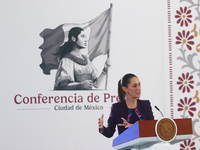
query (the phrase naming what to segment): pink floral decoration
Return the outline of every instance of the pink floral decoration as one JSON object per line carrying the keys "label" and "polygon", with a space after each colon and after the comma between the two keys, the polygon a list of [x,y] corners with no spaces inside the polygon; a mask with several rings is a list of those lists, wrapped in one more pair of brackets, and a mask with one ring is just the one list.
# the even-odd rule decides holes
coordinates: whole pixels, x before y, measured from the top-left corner
{"label": "pink floral decoration", "polygon": [[184,141],[183,144],[181,142],[180,147],[181,147],[180,150],[196,150],[196,147],[194,147],[195,143],[196,142],[191,142],[191,139],[187,140],[189,141]]}
{"label": "pink floral decoration", "polygon": [[189,45],[194,45],[194,41],[190,41],[195,37],[192,35],[190,37],[190,31],[187,31],[187,34],[185,30],[183,30],[181,34],[181,32],[178,32],[178,36],[176,36],[177,42],[176,40],[176,44],[182,44],[180,43],[185,44],[186,44],[187,48],[190,50],[193,48]]}
{"label": "pink floral decoration", "polygon": [[177,83],[179,86],[180,84],[179,89],[180,91],[182,88],[182,92],[185,93],[186,89],[188,93],[189,92],[191,91],[189,90],[194,88],[194,86],[192,84],[195,82],[192,80],[193,78],[192,74],[190,77],[189,73],[183,74],[185,73],[182,73],[182,77],[178,77],[179,81]]}
{"label": "pink floral decoration", "polygon": [[192,118],[194,115],[192,111],[196,111],[196,108],[194,107],[193,106],[197,103],[193,102],[192,103],[192,98],[189,98],[189,101],[186,96],[183,101],[183,99],[180,99],[180,103],[178,103],[179,109],[178,107],[178,111],[184,111],[182,110],[187,111],[188,111],[189,114]]}
{"label": "pink floral decoration", "polygon": [[178,10],[176,11],[177,15],[175,15],[175,18],[179,19],[177,20],[177,24],[181,23],[180,24],[181,28],[184,24],[187,28],[188,24],[188,23],[192,23],[191,18],[192,18],[191,11],[192,10],[188,10],[187,7],[180,7],[180,11]]}

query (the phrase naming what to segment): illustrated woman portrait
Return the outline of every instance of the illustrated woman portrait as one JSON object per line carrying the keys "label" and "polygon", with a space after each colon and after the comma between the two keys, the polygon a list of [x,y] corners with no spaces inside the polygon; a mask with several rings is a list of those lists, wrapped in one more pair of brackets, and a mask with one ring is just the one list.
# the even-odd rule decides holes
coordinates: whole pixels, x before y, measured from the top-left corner
{"label": "illustrated woman portrait", "polygon": [[99,76],[95,67],[86,55],[83,55],[81,51],[87,47],[87,39],[85,33],[83,29],[79,27],[75,27],[71,29],[70,30],[68,36],[68,41],[64,43],[60,48],[59,46],[57,53],[55,54],[59,63],[55,79],[54,90],[87,90],[95,88],[99,88],[103,81],[105,80],[108,68],[110,66],[110,62],[108,58],[105,63],[104,68],[102,68],[102,71]]}

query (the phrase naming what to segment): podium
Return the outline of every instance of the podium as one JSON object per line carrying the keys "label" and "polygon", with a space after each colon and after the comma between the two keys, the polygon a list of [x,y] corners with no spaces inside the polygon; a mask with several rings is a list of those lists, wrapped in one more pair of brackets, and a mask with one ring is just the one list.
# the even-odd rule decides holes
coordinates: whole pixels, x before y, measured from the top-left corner
{"label": "podium", "polygon": [[[163,150],[171,148],[171,149],[176,149],[178,148],[173,148],[171,147],[175,147],[176,143],[186,140],[191,138],[193,133],[192,130],[192,122],[191,118],[188,118],[184,119],[171,119],[174,123],[176,127],[177,128],[173,131],[176,132],[172,140],[166,142],[166,141],[161,139],[163,135],[164,138],[168,136],[170,137],[172,132],[173,128],[170,124],[165,121],[165,123],[158,126],[161,120],[148,120],[138,121],[126,130],[113,140],[113,146],[114,150],[141,150],[139,149],[146,150],[157,150],[161,149]],[[161,134],[161,138],[158,134],[159,131]],[[163,118],[163,119],[167,119],[168,118]]]}

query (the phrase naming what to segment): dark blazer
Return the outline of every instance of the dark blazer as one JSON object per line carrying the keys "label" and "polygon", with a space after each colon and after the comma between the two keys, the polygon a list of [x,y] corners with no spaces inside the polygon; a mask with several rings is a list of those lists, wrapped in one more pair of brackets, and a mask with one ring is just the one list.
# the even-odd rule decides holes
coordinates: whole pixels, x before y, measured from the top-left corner
{"label": "dark blazer", "polygon": [[[126,100],[119,102],[112,105],[111,112],[108,121],[108,126],[106,127],[104,127],[104,131],[101,133],[105,136],[109,138],[113,136],[117,124],[122,124],[123,122],[124,121],[120,118],[122,117],[126,119],[127,119],[128,115],[128,108],[125,101]],[[137,106],[138,110],[140,113],[142,117],[142,120],[154,120],[154,118],[151,106],[149,100],[137,100]],[[117,126],[118,128],[118,134],[121,134],[124,130],[125,132],[126,128],[122,126]],[[133,124],[137,121],[139,120],[138,116],[137,118],[135,118],[129,123]]]}

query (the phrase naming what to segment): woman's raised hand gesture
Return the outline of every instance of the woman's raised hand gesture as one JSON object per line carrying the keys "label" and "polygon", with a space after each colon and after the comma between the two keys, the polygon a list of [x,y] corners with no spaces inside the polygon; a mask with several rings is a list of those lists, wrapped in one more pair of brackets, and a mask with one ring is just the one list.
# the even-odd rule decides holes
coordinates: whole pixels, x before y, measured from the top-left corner
{"label": "woman's raised hand gesture", "polygon": [[104,128],[103,124],[103,120],[104,114],[102,114],[102,115],[98,120],[98,121],[100,132],[103,132]]}
{"label": "woman's raised hand gesture", "polygon": [[123,124],[118,124],[118,126],[125,126],[123,127],[128,128],[133,124],[130,124],[127,120],[122,117],[120,118],[123,120]]}

